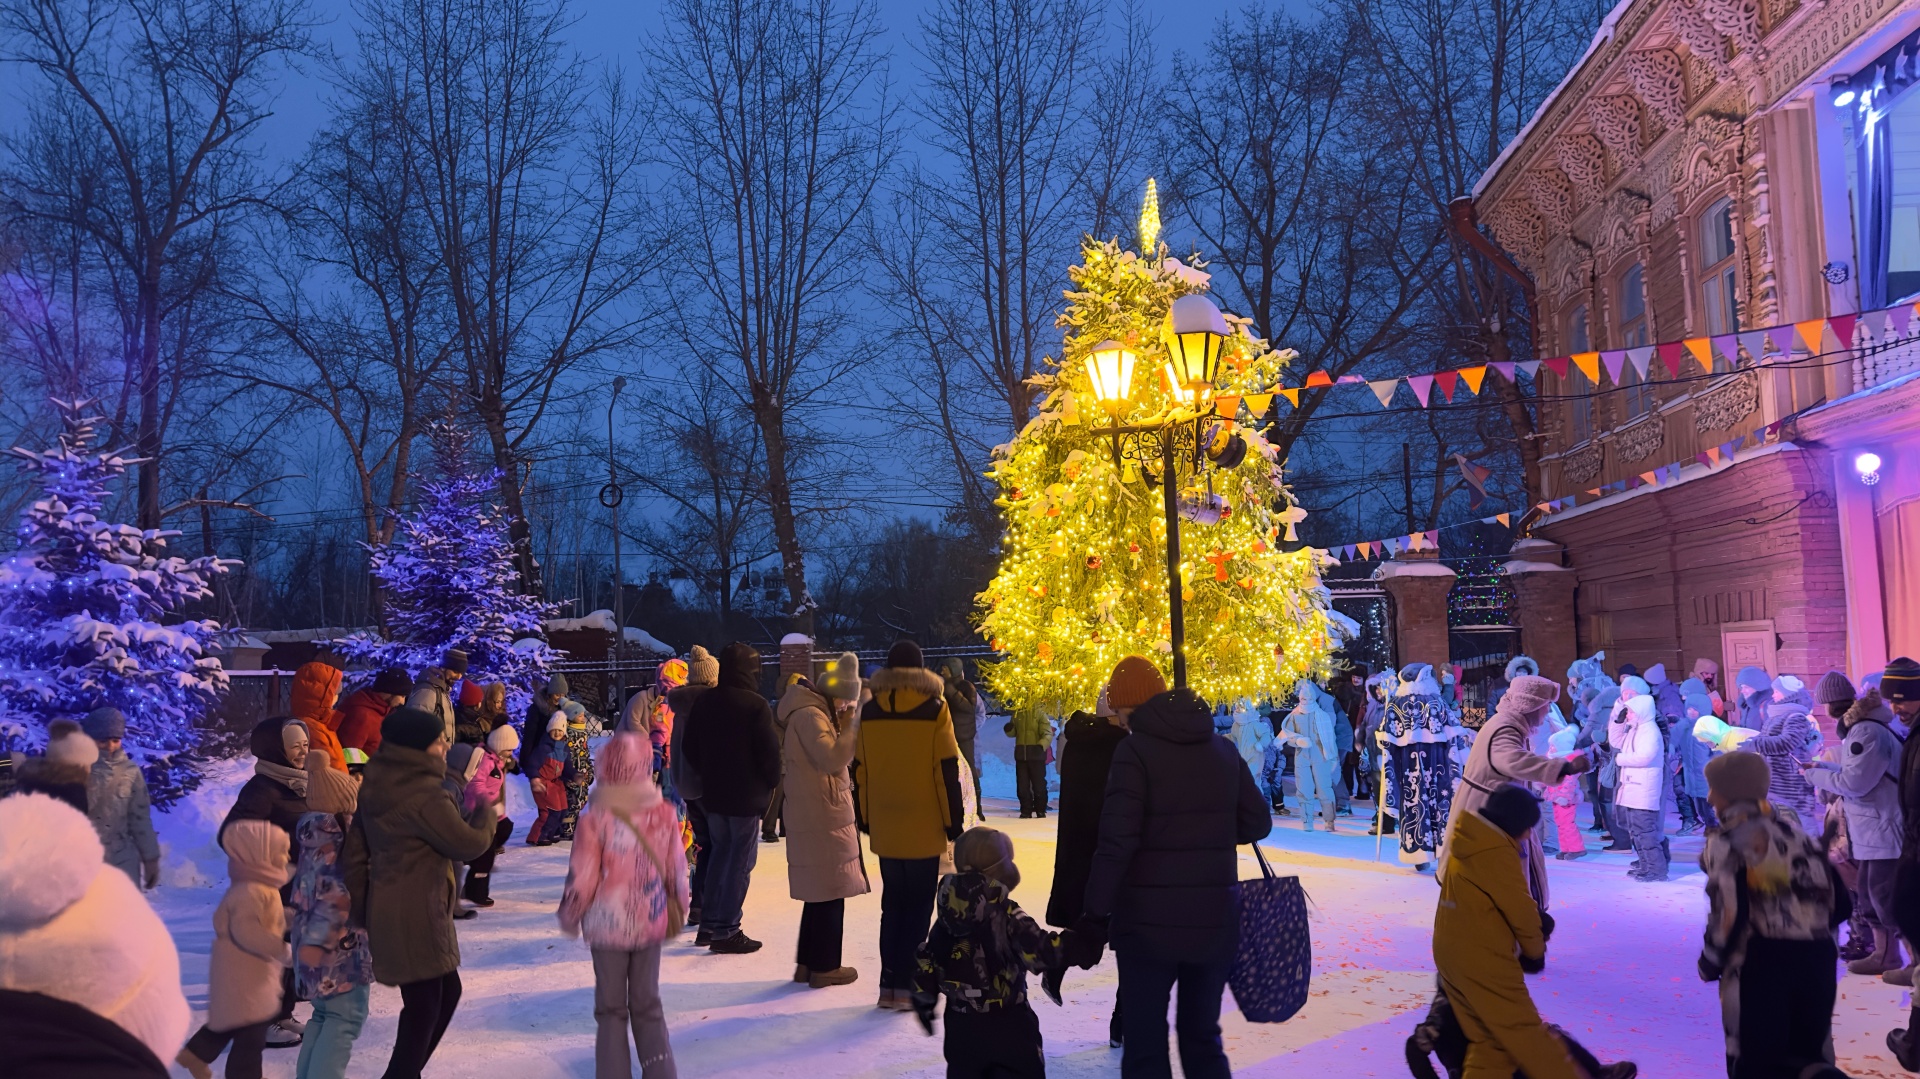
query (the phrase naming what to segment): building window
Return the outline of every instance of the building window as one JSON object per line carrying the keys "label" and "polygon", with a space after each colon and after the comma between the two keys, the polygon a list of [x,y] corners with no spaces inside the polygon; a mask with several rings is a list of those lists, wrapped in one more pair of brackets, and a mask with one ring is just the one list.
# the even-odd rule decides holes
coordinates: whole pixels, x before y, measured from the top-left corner
{"label": "building window", "polygon": [[[1624,348],[1637,348],[1648,344],[1648,330],[1643,266],[1637,262],[1621,276],[1619,290],[1621,316],[1620,345]],[[1624,412],[1628,422],[1649,413],[1657,402],[1651,385],[1638,377],[1629,363],[1622,368],[1622,385],[1625,389]]]}
{"label": "building window", "polygon": [[[1569,446],[1580,445],[1592,439],[1594,423],[1594,403],[1591,394],[1594,389],[1577,369],[1572,369],[1566,383]],[[1583,305],[1574,308],[1567,321],[1566,339],[1571,353],[1590,352],[1590,335],[1587,308]]]}
{"label": "building window", "polygon": [[[1706,335],[1715,336],[1737,332],[1739,325],[1735,285],[1733,204],[1723,197],[1709,207],[1701,221],[1702,304],[1705,315]],[[1714,370],[1730,370],[1728,362],[1716,356]]]}

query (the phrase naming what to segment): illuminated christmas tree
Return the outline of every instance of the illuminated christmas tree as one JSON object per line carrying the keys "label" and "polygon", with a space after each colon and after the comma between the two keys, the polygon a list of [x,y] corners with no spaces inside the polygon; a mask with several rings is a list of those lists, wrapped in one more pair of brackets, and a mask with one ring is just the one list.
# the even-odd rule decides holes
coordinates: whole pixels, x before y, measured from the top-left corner
{"label": "illuminated christmas tree", "polygon": [[1143,654],[1170,671],[1172,656],[1162,490],[1125,454],[1117,464],[1105,411],[1092,391],[1087,362],[1096,343],[1122,341],[1137,357],[1133,389],[1117,421],[1123,425],[1176,420],[1211,443],[1215,435],[1239,434],[1249,451],[1230,467],[1182,468],[1180,501],[1194,510],[1180,525],[1185,642],[1190,687],[1210,701],[1284,697],[1301,676],[1325,677],[1334,639],[1316,551],[1280,549],[1301,515],[1285,490],[1278,452],[1251,424],[1259,421],[1293,352],[1275,350],[1248,332],[1248,320],[1232,318],[1212,401],[1183,404],[1161,370],[1169,359],[1162,335],[1174,300],[1206,288],[1207,275],[1148,240],[1151,258],[1103,241],[1085,243],[1060,324],[1065,329],[1064,360],[1033,381],[1047,391],[1039,415],[1010,443],[997,449],[989,474],[999,483],[1006,526],[1003,563],[979,600],[981,632],[1004,658],[985,671],[999,701],[1060,711],[1090,707],[1113,666],[1128,653]]}

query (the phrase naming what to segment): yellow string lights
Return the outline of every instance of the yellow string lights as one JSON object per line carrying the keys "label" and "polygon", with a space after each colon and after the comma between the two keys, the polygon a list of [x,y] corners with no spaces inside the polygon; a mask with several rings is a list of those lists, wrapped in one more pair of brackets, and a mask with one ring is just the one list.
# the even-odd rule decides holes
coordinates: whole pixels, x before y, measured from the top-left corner
{"label": "yellow string lights", "polygon": [[[979,601],[979,629],[1003,659],[985,667],[987,681],[1002,703],[1058,711],[1091,707],[1112,667],[1128,653],[1143,654],[1170,671],[1171,656],[1162,496],[1128,461],[1116,469],[1087,368],[1094,345],[1118,340],[1139,353],[1138,374],[1121,424],[1194,417],[1194,407],[1177,400],[1157,374],[1168,362],[1162,334],[1172,300],[1203,288],[1204,274],[1168,258],[1157,244],[1147,258],[1108,242],[1086,242],[1059,323],[1065,330],[1064,361],[1033,381],[1046,393],[1039,414],[1012,442],[998,449],[988,475],[998,482],[1006,529],[1003,561]],[[1325,677],[1332,640],[1315,551],[1280,552],[1281,523],[1274,510],[1286,494],[1276,449],[1251,426],[1237,430],[1252,450],[1236,468],[1206,470],[1190,497],[1221,496],[1230,512],[1214,524],[1182,521],[1182,579],[1189,684],[1209,701],[1283,697],[1302,676]],[[1241,396],[1269,391],[1293,356],[1249,335],[1248,320],[1228,317],[1235,332],[1226,345],[1215,402],[1239,414]]]}

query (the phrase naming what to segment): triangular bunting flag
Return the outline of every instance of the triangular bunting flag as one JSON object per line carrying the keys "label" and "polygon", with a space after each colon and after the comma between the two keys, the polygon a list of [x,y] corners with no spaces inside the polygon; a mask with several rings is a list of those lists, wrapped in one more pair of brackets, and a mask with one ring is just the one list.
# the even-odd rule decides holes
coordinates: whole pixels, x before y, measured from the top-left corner
{"label": "triangular bunting flag", "polygon": [[1767,440],[1772,440],[1777,436],[1782,426],[1783,421],[1776,420],[1766,426],[1765,430]]}
{"label": "triangular bunting flag", "polygon": [[1536,509],[1543,514],[1550,512],[1551,506],[1551,502],[1543,501],[1536,504]]}
{"label": "triangular bunting flag", "polygon": [[1885,310],[1876,310],[1863,313],[1861,317],[1861,323],[1870,338],[1876,340],[1886,339],[1889,320],[1889,312]]}
{"label": "triangular bunting flag", "polygon": [[1704,453],[1700,455],[1710,467],[1717,466],[1720,462],[1722,454],[1721,448],[1717,446],[1709,447]]}
{"label": "triangular bunting flag", "polygon": [[1331,376],[1323,370],[1315,370],[1307,374],[1304,383],[1305,388],[1312,388],[1334,385]]}
{"label": "triangular bunting flag", "polygon": [[1382,542],[1390,555],[1396,555],[1401,552],[1402,546],[1401,541],[1397,538],[1390,538]]}
{"label": "triangular bunting flag", "polygon": [[1696,454],[1696,461],[1701,464],[1711,467],[1714,462],[1707,452],[1701,452]]}
{"label": "triangular bunting flag", "polygon": [[1708,372],[1712,370],[1712,346],[1710,341],[1707,337],[1688,338],[1683,342],[1685,347],[1693,356],[1703,372]]}
{"label": "triangular bunting flag", "polygon": [[1444,399],[1447,403],[1451,403],[1454,388],[1458,381],[1458,372],[1453,370],[1435,372],[1434,379],[1440,389]]}
{"label": "triangular bunting flag", "polygon": [[1792,325],[1782,325],[1770,328],[1766,332],[1768,339],[1776,353],[1783,359],[1790,355],[1794,347],[1795,331]]}
{"label": "triangular bunting flag", "polygon": [[1739,363],[1738,347],[1735,334],[1715,336],[1711,340],[1713,350],[1726,360],[1730,367],[1737,367]]}
{"label": "triangular bunting flag", "polygon": [[1901,338],[1908,336],[1914,312],[1912,307],[1904,304],[1889,310],[1888,314],[1891,328],[1894,333]]}
{"label": "triangular bunting flag", "polygon": [[1598,496],[1602,495],[1602,488],[1595,488],[1593,489],[1588,489],[1586,493],[1597,497]]}
{"label": "triangular bunting flag", "polygon": [[1392,397],[1399,382],[1399,378],[1373,381],[1367,383],[1383,407],[1389,406]]}
{"label": "triangular bunting flag", "polygon": [[1664,342],[1656,346],[1656,352],[1661,362],[1666,368],[1671,378],[1679,378],[1682,359],[1683,346],[1677,342]]}
{"label": "triangular bunting flag", "polygon": [[1372,559],[1375,545],[1373,541],[1364,541],[1356,545],[1363,559]]}
{"label": "triangular bunting flag", "polygon": [[1355,544],[1347,544],[1342,548],[1344,560],[1351,561],[1357,552]]}
{"label": "triangular bunting flag", "polygon": [[1434,379],[1434,375],[1418,375],[1414,376],[1407,376],[1406,381],[1414,393],[1421,407],[1424,408],[1428,406],[1428,401]]}
{"label": "triangular bunting flag", "polygon": [[1764,362],[1766,342],[1766,334],[1764,330],[1755,330],[1739,334],[1738,339],[1740,347],[1744,348],[1753,364],[1758,365]]}
{"label": "triangular bunting flag", "polygon": [[1242,397],[1238,395],[1216,395],[1215,400],[1216,410],[1219,416],[1231,420],[1237,416]]}
{"label": "triangular bunting flag", "polygon": [[1285,397],[1291,406],[1298,408],[1301,388],[1280,388],[1276,390],[1278,394]]}
{"label": "triangular bunting flag", "polygon": [[1501,526],[1509,526],[1510,522],[1510,513],[1502,513],[1494,516]]}
{"label": "triangular bunting flag", "polygon": [[1575,366],[1592,383],[1597,385],[1599,381],[1599,354],[1595,352],[1587,352],[1573,355],[1569,358]]}
{"label": "triangular bunting flag", "polygon": [[1485,365],[1459,369],[1458,373],[1466,385],[1469,392],[1475,395],[1479,394],[1487,369]]}
{"label": "triangular bunting flag", "polygon": [[1345,374],[1336,379],[1336,384],[1362,384],[1366,381],[1362,376],[1351,374]]}
{"label": "triangular bunting flag", "polygon": [[1745,436],[1742,437],[1729,440],[1719,446],[1719,451],[1723,457],[1731,459],[1739,448]]}
{"label": "triangular bunting flag", "polygon": [[1627,357],[1641,381],[1647,381],[1655,350],[1653,346],[1642,346],[1627,350]]}
{"label": "triangular bunting flag", "polygon": [[1512,362],[1493,362],[1487,365],[1496,372],[1510,384],[1514,382],[1515,369],[1516,365]]}
{"label": "triangular bunting flag", "polygon": [[1639,474],[1639,479],[1645,484],[1651,485],[1657,482],[1657,474],[1653,471],[1648,471]]}
{"label": "triangular bunting flag", "polygon": [[1622,384],[1621,376],[1626,359],[1626,350],[1609,350],[1601,352],[1601,358],[1610,380],[1617,386]]}
{"label": "triangular bunting flag", "polygon": [[1834,334],[1841,348],[1849,348],[1853,346],[1853,332],[1859,317],[1855,314],[1833,315],[1829,321]]}
{"label": "triangular bunting flag", "polygon": [[1243,399],[1251,416],[1257,421],[1266,414],[1271,405],[1274,394],[1270,393],[1245,395]]}
{"label": "triangular bunting flag", "polygon": [[1544,365],[1559,378],[1564,379],[1568,377],[1570,357],[1561,356],[1544,360]]}
{"label": "triangular bunting flag", "polygon": [[1827,319],[1812,319],[1793,324],[1810,353],[1818,354],[1824,352],[1823,333],[1827,324]]}
{"label": "triangular bunting flag", "polygon": [[1424,538],[1424,533],[1415,532],[1401,538],[1409,551],[1419,551],[1423,549],[1422,543]]}
{"label": "triangular bunting flag", "polygon": [[[1534,360],[1532,361],[1520,361],[1513,365],[1521,373],[1531,378],[1536,377],[1542,361]],[[1561,368],[1564,372],[1564,362]]]}
{"label": "triangular bunting flag", "polygon": [[1430,530],[1424,534],[1425,542],[1427,549],[1432,549],[1437,550],[1438,544],[1438,529]]}

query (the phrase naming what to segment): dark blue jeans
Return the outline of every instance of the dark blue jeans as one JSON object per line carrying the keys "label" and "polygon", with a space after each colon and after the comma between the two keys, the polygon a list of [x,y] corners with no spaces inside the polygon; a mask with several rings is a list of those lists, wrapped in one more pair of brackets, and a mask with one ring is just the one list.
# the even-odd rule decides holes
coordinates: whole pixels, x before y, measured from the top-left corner
{"label": "dark blue jeans", "polygon": [[1118,997],[1124,1034],[1121,1074],[1124,1079],[1171,1079],[1167,1018],[1168,1003],[1174,987],[1178,986],[1175,1029],[1183,1072],[1187,1079],[1229,1079],[1231,1071],[1222,1043],[1219,1021],[1222,997],[1233,957],[1204,962],[1167,961],[1139,948],[1116,949],[1120,979]]}
{"label": "dark blue jeans", "polygon": [[741,930],[742,911],[752,871],[757,861],[760,817],[708,815],[707,822],[712,843],[711,860],[703,886],[702,927],[709,930],[713,940],[718,941],[732,936]]}
{"label": "dark blue jeans", "polygon": [[939,874],[938,856],[924,859],[899,859],[883,857],[878,859],[882,880],[880,935],[881,989],[911,990],[917,965],[916,952],[928,935],[933,913]]}

